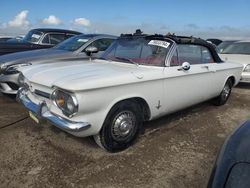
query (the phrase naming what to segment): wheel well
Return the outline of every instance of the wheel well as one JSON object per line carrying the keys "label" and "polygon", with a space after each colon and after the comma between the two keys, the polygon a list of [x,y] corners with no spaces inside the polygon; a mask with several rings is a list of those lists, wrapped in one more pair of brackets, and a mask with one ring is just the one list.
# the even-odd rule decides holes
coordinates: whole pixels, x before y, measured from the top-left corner
{"label": "wheel well", "polygon": [[118,102],[114,104],[110,111],[112,110],[112,108],[123,103],[130,102],[132,102],[138,105],[139,105],[140,109],[142,110],[143,116],[143,121],[145,121],[149,120],[151,114],[149,106],[145,100],[139,97],[135,97],[133,98],[125,99]]}
{"label": "wheel well", "polygon": [[234,87],[235,81],[235,77],[233,76],[231,76],[227,79],[230,80],[231,80]]}

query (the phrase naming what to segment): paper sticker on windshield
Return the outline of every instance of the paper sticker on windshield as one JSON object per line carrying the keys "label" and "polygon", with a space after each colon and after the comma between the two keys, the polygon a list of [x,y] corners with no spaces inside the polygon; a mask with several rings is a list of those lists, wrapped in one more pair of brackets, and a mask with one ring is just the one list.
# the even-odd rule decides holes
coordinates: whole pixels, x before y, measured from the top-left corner
{"label": "paper sticker on windshield", "polygon": [[40,37],[40,35],[34,34],[32,34],[32,38],[39,39]]}
{"label": "paper sticker on windshield", "polygon": [[87,42],[89,40],[87,39],[78,39],[77,42]]}
{"label": "paper sticker on windshield", "polygon": [[165,48],[169,48],[167,47],[171,44],[169,42],[158,40],[152,40],[147,44],[152,45],[159,46]]}

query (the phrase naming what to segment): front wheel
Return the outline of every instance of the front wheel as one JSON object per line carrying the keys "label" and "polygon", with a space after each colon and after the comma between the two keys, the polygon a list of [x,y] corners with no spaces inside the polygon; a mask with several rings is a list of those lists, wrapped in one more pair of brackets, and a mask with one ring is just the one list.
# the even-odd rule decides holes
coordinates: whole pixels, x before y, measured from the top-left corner
{"label": "front wheel", "polygon": [[224,105],[227,101],[231,93],[232,88],[233,84],[231,80],[232,79],[228,79],[225,84],[223,88],[223,89],[218,97],[214,98],[212,102],[213,102],[213,104],[217,106]]}
{"label": "front wheel", "polygon": [[136,103],[132,102],[124,102],[122,103],[114,106],[111,110],[106,118],[106,119],[101,130],[98,135],[95,135],[94,138],[97,144],[103,148],[111,152],[115,152],[123,150],[129,147],[139,135],[139,131],[142,123],[142,119],[140,114],[140,109]]}

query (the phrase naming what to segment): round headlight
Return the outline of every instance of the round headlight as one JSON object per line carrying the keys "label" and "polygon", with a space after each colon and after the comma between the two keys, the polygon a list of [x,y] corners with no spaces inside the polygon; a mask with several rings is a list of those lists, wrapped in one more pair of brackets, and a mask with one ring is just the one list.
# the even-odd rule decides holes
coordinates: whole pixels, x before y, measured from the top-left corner
{"label": "round headlight", "polygon": [[51,98],[56,106],[62,110],[63,114],[69,117],[72,117],[77,113],[78,109],[78,103],[76,97],[74,95],[64,91],[60,90],[56,90],[52,93]]}
{"label": "round headlight", "polygon": [[246,65],[243,71],[244,72],[250,72],[250,64]]}

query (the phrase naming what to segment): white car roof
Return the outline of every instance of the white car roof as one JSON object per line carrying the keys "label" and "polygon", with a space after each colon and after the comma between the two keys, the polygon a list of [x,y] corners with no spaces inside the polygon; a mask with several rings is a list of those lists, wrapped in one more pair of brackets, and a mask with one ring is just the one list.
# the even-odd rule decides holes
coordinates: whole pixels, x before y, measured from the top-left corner
{"label": "white car roof", "polygon": [[236,43],[245,43],[249,42],[250,44],[250,39],[246,40],[242,40],[234,42]]}

